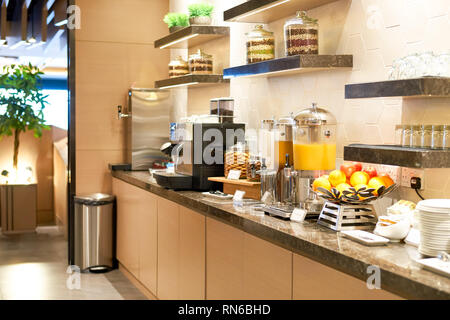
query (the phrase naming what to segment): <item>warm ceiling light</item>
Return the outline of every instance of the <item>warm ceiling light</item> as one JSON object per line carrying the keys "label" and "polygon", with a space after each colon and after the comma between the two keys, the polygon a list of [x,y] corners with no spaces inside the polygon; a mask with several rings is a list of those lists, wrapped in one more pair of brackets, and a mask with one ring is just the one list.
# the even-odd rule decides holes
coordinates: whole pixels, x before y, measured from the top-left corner
{"label": "warm ceiling light", "polygon": [[169,43],[159,47],[161,48],[159,49],[163,49],[168,47],[172,45],[189,39],[195,37],[199,35],[200,34],[194,34],[187,36],[174,41]]}
{"label": "warm ceiling light", "polygon": [[238,21],[247,17],[258,13],[280,5],[290,1],[291,0],[283,0],[285,1],[278,2],[274,4],[258,9],[242,16],[238,17],[232,20],[234,21]]}

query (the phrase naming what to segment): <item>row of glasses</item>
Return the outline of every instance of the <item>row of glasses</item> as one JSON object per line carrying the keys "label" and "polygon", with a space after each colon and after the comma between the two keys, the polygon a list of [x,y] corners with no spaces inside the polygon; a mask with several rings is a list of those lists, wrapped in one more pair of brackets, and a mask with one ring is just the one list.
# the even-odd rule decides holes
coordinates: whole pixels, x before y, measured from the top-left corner
{"label": "row of glasses", "polygon": [[396,125],[396,144],[404,147],[415,148],[442,149],[450,149],[450,125],[435,125],[431,124],[427,125],[419,125],[421,124],[411,125]]}
{"label": "row of glasses", "polygon": [[417,53],[409,55],[405,57],[394,60],[393,64],[389,71],[389,80],[395,80],[417,78],[429,76],[450,77],[450,53],[436,54],[430,51],[430,52]]}

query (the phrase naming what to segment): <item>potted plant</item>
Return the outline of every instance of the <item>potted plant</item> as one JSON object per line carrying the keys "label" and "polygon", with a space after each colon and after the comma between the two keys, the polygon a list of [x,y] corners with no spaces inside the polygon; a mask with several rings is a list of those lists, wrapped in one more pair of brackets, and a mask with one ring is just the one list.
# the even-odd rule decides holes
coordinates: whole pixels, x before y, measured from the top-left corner
{"label": "potted plant", "polygon": [[[9,221],[6,216],[20,218],[15,215],[20,215],[21,225],[28,231],[32,231],[36,224],[36,184],[31,184],[32,175],[30,175],[31,168],[19,168],[19,159],[20,137],[22,133],[31,130],[36,138],[41,138],[43,130],[50,129],[45,123],[43,111],[47,103],[47,98],[40,89],[41,72],[40,68],[30,65],[15,65],[5,66],[0,77],[0,110],[0,138],[7,136],[13,136],[14,149],[12,163],[12,171],[3,170],[1,174],[6,181],[7,185],[0,185],[0,211],[2,219],[2,232],[9,231],[17,232],[23,230],[8,230],[13,225],[5,225],[3,221]],[[21,202],[20,206],[6,203],[5,201]],[[21,212],[13,212],[17,206]]]}
{"label": "potted plant", "polygon": [[192,4],[188,6],[189,14],[189,21],[191,25],[210,25],[211,23],[211,17],[214,7],[215,6],[211,4],[206,2],[204,2],[200,3]]}
{"label": "potted plant", "polygon": [[164,22],[168,25],[170,33],[177,31],[181,29],[189,26],[189,18],[187,14],[183,13],[168,13],[164,18]]}

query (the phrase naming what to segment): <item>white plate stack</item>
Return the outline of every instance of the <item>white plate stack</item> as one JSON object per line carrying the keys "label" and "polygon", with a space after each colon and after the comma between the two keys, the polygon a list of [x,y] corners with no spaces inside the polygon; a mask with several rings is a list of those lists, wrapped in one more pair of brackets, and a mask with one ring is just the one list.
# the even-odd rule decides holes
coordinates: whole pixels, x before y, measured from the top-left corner
{"label": "white plate stack", "polygon": [[419,252],[424,255],[436,257],[441,252],[445,252],[450,253],[450,199],[431,199],[419,202],[416,208],[419,212],[420,238]]}

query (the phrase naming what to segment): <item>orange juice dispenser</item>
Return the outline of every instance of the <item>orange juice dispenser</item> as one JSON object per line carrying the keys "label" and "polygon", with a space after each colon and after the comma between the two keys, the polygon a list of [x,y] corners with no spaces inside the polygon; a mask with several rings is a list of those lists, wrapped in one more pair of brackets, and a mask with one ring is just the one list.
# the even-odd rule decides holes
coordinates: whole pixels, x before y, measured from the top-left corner
{"label": "orange juice dispenser", "polygon": [[317,107],[317,103],[313,103],[312,107],[301,111],[295,117],[297,124],[294,130],[294,168],[297,173],[297,195],[300,207],[304,209],[310,214],[320,214],[324,202],[313,192],[311,186],[314,179],[320,176],[328,173],[336,168],[336,130],[337,124],[336,119],[332,113],[322,108]]}

